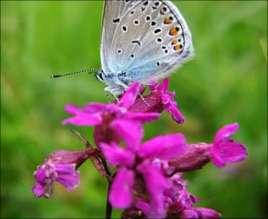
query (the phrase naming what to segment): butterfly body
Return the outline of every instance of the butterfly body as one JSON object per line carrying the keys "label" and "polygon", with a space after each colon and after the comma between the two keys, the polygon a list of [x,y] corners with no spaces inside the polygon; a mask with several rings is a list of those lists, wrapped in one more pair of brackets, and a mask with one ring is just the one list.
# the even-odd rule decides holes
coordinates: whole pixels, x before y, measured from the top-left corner
{"label": "butterfly body", "polygon": [[162,0],[149,1],[145,0],[123,0],[119,1],[105,1],[104,10],[103,26],[101,50],[102,71],[98,73],[98,78],[108,85],[105,90],[110,92],[116,96],[121,94],[128,86],[131,82],[139,82],[146,85],[166,77],[176,68],[193,55],[193,50],[191,34],[186,23],[178,9],[170,1]]}

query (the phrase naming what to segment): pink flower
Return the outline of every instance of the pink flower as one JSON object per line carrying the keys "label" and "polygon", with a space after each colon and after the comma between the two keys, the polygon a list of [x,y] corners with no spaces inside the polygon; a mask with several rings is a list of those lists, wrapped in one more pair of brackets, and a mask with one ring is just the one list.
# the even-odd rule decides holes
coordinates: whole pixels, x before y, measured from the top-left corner
{"label": "pink flower", "polygon": [[183,123],[184,121],[184,117],[182,113],[181,113],[177,104],[175,100],[175,92],[170,92],[168,89],[169,84],[169,80],[167,79],[166,79],[160,84],[156,84],[151,87],[153,93],[157,93],[160,95],[161,101],[165,110],[170,113],[173,119],[174,120],[178,123]]}
{"label": "pink flower", "polygon": [[210,156],[213,163],[214,164],[218,167],[224,167],[226,164],[231,163],[238,162],[244,160],[247,156],[247,151],[244,145],[238,142],[231,139],[231,136],[239,129],[239,125],[237,123],[233,123],[225,126],[219,130],[216,134],[214,138],[213,145],[210,150]]}
{"label": "pink flower", "polygon": [[[179,133],[174,133],[158,136],[142,142],[144,134],[143,123],[158,119],[162,111],[166,110],[177,123],[184,123],[184,118],[175,100],[175,93],[168,90],[169,80],[165,79],[162,83],[150,85],[150,94],[141,96],[144,90],[142,86],[137,83],[132,84],[116,103],[92,103],[80,108],[74,105],[66,105],[65,110],[73,116],[64,120],[62,124],[70,124],[78,126],[94,126],[94,139],[98,148],[93,148],[87,140],[82,138],[87,148],[80,151],[57,151],[49,156],[42,165],[38,166],[34,174],[36,182],[32,190],[36,197],[49,197],[52,193],[53,182],[61,183],[69,192],[78,186],[80,181],[78,167],[86,160],[90,158],[96,168],[107,180],[109,184],[109,202],[113,207],[123,209],[122,218],[141,218],[158,219],[167,218],[198,219],[216,219],[220,217],[220,213],[212,209],[194,206],[198,200],[187,189],[187,185],[182,176],[182,172],[201,168],[210,161],[218,167],[223,167],[227,164],[240,161],[247,157],[247,152],[245,146],[232,139],[232,135],[240,128],[237,123],[227,125],[217,131],[212,143],[187,144],[183,135]],[[115,167],[112,175],[109,164]],[[108,207],[107,213],[111,212]]]}
{"label": "pink flower", "polygon": [[104,103],[91,103],[82,108],[81,109],[73,105],[66,105],[65,110],[69,113],[74,115],[74,116],[63,121],[63,124],[71,124],[81,126],[93,126],[100,125],[105,122],[109,122],[116,118],[136,120],[136,121],[145,122],[151,121],[159,117],[159,113],[140,113],[127,111],[134,103],[140,91],[141,87],[138,83],[134,83],[124,94],[120,99],[118,103],[102,104]]}
{"label": "pink flower", "polygon": [[171,184],[170,188],[165,191],[166,205],[167,203],[168,213],[168,217],[166,218],[172,218],[195,219],[216,219],[220,217],[220,213],[212,209],[200,207],[194,207],[194,205],[198,200],[197,198],[193,196],[190,192],[187,191],[187,185],[185,181],[183,179],[181,174],[177,173],[170,177],[169,180]]}
{"label": "pink flower", "polygon": [[186,182],[182,179],[182,174],[178,173],[177,173],[172,176],[169,179],[171,185],[169,189],[165,191],[165,194],[166,202],[169,207],[169,211],[173,213],[180,212],[185,209],[187,209],[192,208],[193,204],[197,202],[197,198],[194,197],[191,193],[187,191],[187,186]]}
{"label": "pink flower", "polygon": [[34,175],[36,182],[32,190],[36,197],[49,197],[52,193],[52,186],[55,181],[61,184],[69,191],[73,190],[78,186],[80,181],[79,178],[79,171],[76,170],[77,165],[78,166],[88,158],[87,149],[82,151],[57,151],[51,154],[48,158],[42,165],[38,166],[37,170],[35,171]]}
{"label": "pink flower", "polygon": [[94,135],[96,143],[98,144],[101,142],[110,142],[116,138],[110,125],[117,119],[124,120],[133,120],[142,123],[151,121],[159,118],[160,114],[155,112],[132,112],[128,109],[134,104],[141,89],[141,85],[134,83],[124,94],[120,99],[118,103],[102,104],[104,103],[91,103],[82,108],[72,105],[66,105],[65,110],[69,113],[73,115],[73,117],[64,120],[62,124],[71,124],[79,126],[94,126],[96,127]]}
{"label": "pink flower", "polygon": [[[123,148],[114,142],[110,144],[102,143],[101,142],[100,147],[107,161],[118,168],[118,170],[111,187],[110,196],[110,201],[113,206],[119,208],[128,208],[135,205],[134,200],[140,199],[140,203],[142,202],[146,205],[148,205],[150,210],[144,213],[150,218],[164,218],[166,210],[164,206],[164,191],[169,187],[169,182],[163,173],[161,166],[154,162],[155,159],[168,160],[172,159],[184,152],[185,142],[183,135],[179,134],[172,134],[156,137],[145,142],[141,143],[143,135],[143,129],[138,122],[119,120],[115,120],[112,125],[117,134],[123,139],[127,146]],[[145,200],[137,197],[134,198],[135,188],[140,186],[145,187],[146,194],[149,198]],[[145,185],[139,183],[145,181]]]}
{"label": "pink flower", "polygon": [[188,144],[187,147],[186,152],[175,159],[169,162],[170,168],[172,167],[173,172],[180,172],[189,171],[202,168],[206,164],[210,161],[218,167],[223,167],[227,164],[237,162],[244,160],[247,156],[247,151],[244,145],[238,142],[231,139],[232,135],[239,129],[239,125],[236,123],[232,123],[234,124],[229,124],[219,129],[214,138],[213,143],[210,144],[206,143]]}
{"label": "pink flower", "polygon": [[165,109],[171,115],[172,119],[176,121],[178,123],[183,123],[184,121],[184,117],[179,108],[175,100],[175,92],[170,92],[168,89],[169,84],[169,80],[165,79],[162,83],[158,84],[156,83],[150,86],[151,93],[143,98],[144,99],[138,99],[135,103],[135,104],[130,107],[130,111],[141,112],[161,112]]}

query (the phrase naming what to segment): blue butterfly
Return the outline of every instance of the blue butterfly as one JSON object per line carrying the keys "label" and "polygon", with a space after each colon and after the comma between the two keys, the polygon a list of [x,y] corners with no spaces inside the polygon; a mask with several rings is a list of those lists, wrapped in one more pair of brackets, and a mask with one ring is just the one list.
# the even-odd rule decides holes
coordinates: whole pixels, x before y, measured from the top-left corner
{"label": "blue butterfly", "polygon": [[102,70],[96,76],[108,86],[104,89],[116,96],[121,95],[131,82],[139,82],[142,84],[147,85],[166,77],[179,66],[193,55],[193,47],[191,33],[185,21],[177,7],[171,1],[161,0],[119,0],[121,1],[106,0],[104,6],[103,24],[101,48],[101,58]]}

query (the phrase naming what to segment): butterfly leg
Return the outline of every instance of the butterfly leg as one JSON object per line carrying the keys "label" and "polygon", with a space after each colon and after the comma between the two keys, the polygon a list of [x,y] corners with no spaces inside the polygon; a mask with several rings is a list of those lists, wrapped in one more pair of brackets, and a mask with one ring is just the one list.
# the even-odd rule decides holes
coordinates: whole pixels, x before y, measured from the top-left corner
{"label": "butterfly leg", "polygon": [[123,93],[123,89],[122,88],[118,86],[119,87],[112,87],[108,86],[103,89],[107,92],[111,93],[114,98],[118,101],[118,99],[119,101],[118,96]]}
{"label": "butterfly leg", "polygon": [[[129,86],[121,80],[116,83],[124,88],[124,90],[128,90],[127,89]],[[148,104],[140,92],[139,94],[138,94],[141,100],[148,106],[150,106],[149,103]]]}
{"label": "butterfly leg", "polygon": [[123,90],[127,90],[128,86],[129,87],[126,83],[121,80],[118,80],[117,83],[117,85],[123,88]]}

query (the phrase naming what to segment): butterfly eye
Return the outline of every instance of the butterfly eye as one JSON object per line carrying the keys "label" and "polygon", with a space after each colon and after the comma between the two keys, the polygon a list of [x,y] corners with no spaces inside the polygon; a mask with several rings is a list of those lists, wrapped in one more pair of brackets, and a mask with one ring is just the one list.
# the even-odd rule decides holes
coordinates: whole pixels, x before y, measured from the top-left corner
{"label": "butterfly eye", "polygon": [[104,81],[103,74],[102,70],[101,72],[99,72],[95,75],[98,80],[103,81]]}

